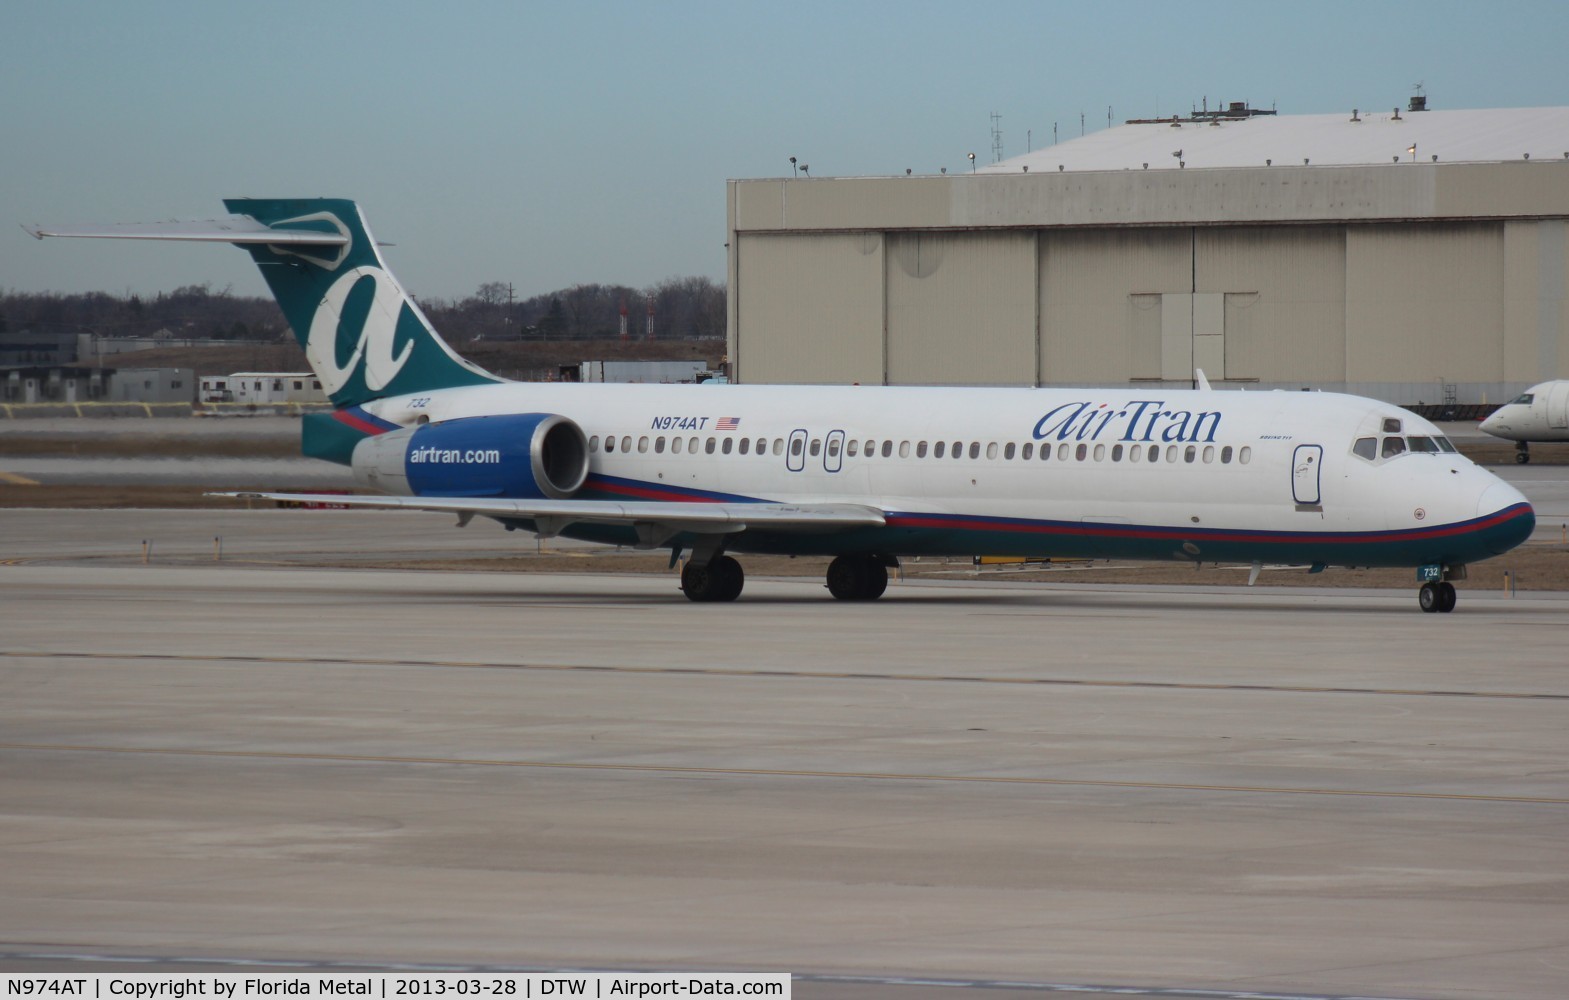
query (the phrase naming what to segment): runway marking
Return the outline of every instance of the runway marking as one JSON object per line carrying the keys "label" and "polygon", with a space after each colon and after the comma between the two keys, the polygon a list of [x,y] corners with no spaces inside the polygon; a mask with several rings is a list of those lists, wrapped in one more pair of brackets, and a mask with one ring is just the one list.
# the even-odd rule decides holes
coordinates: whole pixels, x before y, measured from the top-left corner
{"label": "runway marking", "polygon": [[[415,973],[506,973],[540,975],[578,975],[588,972],[622,974],[667,974],[669,969],[555,967],[502,964],[395,962],[305,959],[265,959],[220,957],[118,955],[92,952],[0,952],[0,961],[64,962],[272,967],[323,970],[391,970]],[[1079,984],[1045,981],[799,973],[790,973],[792,982],[862,985],[920,986],[1172,998],[1204,998],[1208,1000],[1411,1000],[1406,998],[1360,994],[1331,994],[1199,988],[1118,986],[1102,984]]]}
{"label": "runway marking", "polygon": [[41,484],[37,481],[15,473],[11,473],[0,470],[0,482],[4,482],[12,485],[31,486],[37,486]]}
{"label": "runway marking", "polygon": [[1098,688],[1375,695],[1387,696],[1569,701],[1569,694],[1562,693],[1344,687],[1332,686],[1193,682],[972,675],[890,673],[702,667],[531,663],[495,663],[464,661],[386,659],[332,657],[289,657],[227,654],[175,654],[0,650],[0,658],[50,658],[309,665],[364,667],[394,667],[561,672],[590,672],[772,678],[930,682]]}
{"label": "runway marking", "polygon": [[606,771],[672,775],[719,775],[761,777],[797,777],[847,780],[904,781],[1219,792],[1261,794],[1410,799],[1518,804],[1569,805],[1569,797],[1519,796],[1385,790],[1370,790],[1273,786],[1222,785],[1191,783],[989,775],[979,775],[688,766],[600,762],[577,762],[510,760],[483,758],[340,754],[281,751],[140,747],[68,744],[0,743],[0,750],[203,757],[234,759],[313,761],[336,763],[380,763],[555,770]]}

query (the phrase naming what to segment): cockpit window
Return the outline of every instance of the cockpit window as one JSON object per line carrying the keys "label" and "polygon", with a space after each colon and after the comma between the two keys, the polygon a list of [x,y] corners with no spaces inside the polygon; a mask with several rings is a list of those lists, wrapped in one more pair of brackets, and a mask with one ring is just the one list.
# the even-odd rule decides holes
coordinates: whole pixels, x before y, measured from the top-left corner
{"label": "cockpit window", "polygon": [[1402,427],[1401,419],[1396,418],[1385,418],[1383,421],[1383,432],[1387,434],[1397,434],[1401,433]]}
{"label": "cockpit window", "polygon": [[1445,437],[1439,436],[1432,439],[1438,444],[1440,451],[1453,454],[1458,452],[1457,448]]}
{"label": "cockpit window", "polygon": [[1440,449],[1434,438],[1422,436],[1411,436],[1407,439],[1410,451],[1414,453],[1438,453]]}
{"label": "cockpit window", "polygon": [[1388,458],[1404,453],[1406,450],[1405,440],[1400,437],[1392,437],[1385,437],[1382,442],[1381,457]]}
{"label": "cockpit window", "polygon": [[1527,392],[1512,400],[1509,405],[1530,405],[1534,400],[1534,394]]}
{"label": "cockpit window", "polygon": [[1353,447],[1353,453],[1359,457],[1369,461],[1375,460],[1377,456],[1377,439],[1372,437],[1357,439]]}

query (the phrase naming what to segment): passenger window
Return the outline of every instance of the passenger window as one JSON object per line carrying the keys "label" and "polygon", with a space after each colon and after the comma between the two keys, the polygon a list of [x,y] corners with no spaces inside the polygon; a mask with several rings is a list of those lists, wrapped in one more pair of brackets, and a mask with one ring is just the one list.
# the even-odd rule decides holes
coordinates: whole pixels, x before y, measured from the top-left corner
{"label": "passenger window", "polygon": [[906,441],[901,441],[899,445],[899,457],[902,459],[907,459],[910,454],[910,442]]}
{"label": "passenger window", "polygon": [[1106,453],[1106,446],[1101,443],[1097,443],[1094,447],[1093,457],[1096,462],[1100,462],[1104,460]]}
{"label": "passenger window", "polygon": [[755,447],[756,454],[760,456],[765,455],[768,449],[768,442],[766,438],[758,438]]}
{"label": "passenger window", "polygon": [[1062,461],[1066,461],[1069,459],[1070,451],[1070,446],[1065,443],[1061,443],[1058,448],[1058,459]]}
{"label": "passenger window", "polygon": [[1003,452],[1005,460],[1011,460],[1015,458],[1016,447],[1014,443],[1010,442],[1005,444]]}
{"label": "passenger window", "polygon": [[1128,452],[1129,460],[1134,463],[1141,462],[1143,455],[1143,450],[1141,446],[1135,444],[1129,447]]}
{"label": "passenger window", "polygon": [[[1382,458],[1390,458],[1401,454],[1405,452],[1405,442],[1403,438],[1397,437],[1387,437],[1383,439],[1381,452]],[[1390,422],[1386,421],[1386,426]]]}
{"label": "passenger window", "polygon": [[859,441],[855,439],[850,439],[846,445],[846,456],[853,458],[858,455],[858,449]]}
{"label": "passenger window", "polygon": [[590,437],[589,442],[589,450],[592,452],[598,451],[599,445],[599,437],[595,435]]}
{"label": "passenger window", "polygon": [[881,449],[881,454],[885,459],[892,456],[893,442],[890,440],[886,440],[882,442]]}
{"label": "passenger window", "polygon": [[833,438],[828,441],[828,456],[831,458],[839,458],[841,445],[839,439]]}
{"label": "passenger window", "polygon": [[671,441],[671,450],[673,454],[681,454],[683,450],[683,439],[674,436]]}
{"label": "passenger window", "polygon": [[1368,461],[1374,461],[1377,457],[1377,440],[1372,437],[1364,437],[1356,440],[1353,447],[1353,454]]}
{"label": "passenger window", "polygon": [[1203,452],[1203,462],[1206,464],[1212,464],[1215,457],[1215,448],[1211,445],[1206,445]]}
{"label": "passenger window", "polygon": [[646,453],[648,450],[650,439],[646,436],[641,436],[638,441],[638,449],[639,453]]}
{"label": "passenger window", "polygon": [[875,456],[875,440],[867,440],[864,445],[864,456],[870,458]]}
{"label": "passenger window", "polygon": [[772,455],[779,456],[784,453],[784,439],[778,438],[773,439]]}
{"label": "passenger window", "polygon": [[688,439],[688,451],[693,454],[697,453],[699,449],[699,437],[693,436]]}
{"label": "passenger window", "polygon": [[952,457],[957,460],[963,458],[963,443],[955,441],[952,446]]}
{"label": "passenger window", "polygon": [[632,445],[632,440],[630,436],[623,436],[621,440],[621,450],[624,452],[630,452]]}
{"label": "passenger window", "polygon": [[1195,445],[1189,445],[1185,447],[1184,456],[1184,461],[1189,464],[1193,463],[1197,456],[1197,449]]}
{"label": "passenger window", "polygon": [[792,457],[802,457],[804,450],[804,439],[796,438],[791,440],[790,451]]}
{"label": "passenger window", "polygon": [[916,450],[916,458],[926,458],[928,446],[926,441],[921,441],[917,443]]}
{"label": "passenger window", "polygon": [[1033,442],[1028,442],[1023,445],[1020,454],[1021,459],[1026,461],[1031,459],[1033,455]]}
{"label": "passenger window", "polygon": [[939,459],[943,458],[945,454],[946,444],[944,441],[936,441],[933,446],[933,457]]}
{"label": "passenger window", "polygon": [[666,439],[662,436],[660,436],[655,439],[654,448],[656,454],[662,454],[665,452],[666,444]]}
{"label": "passenger window", "polygon": [[969,446],[969,457],[972,461],[978,459],[980,455],[980,442],[971,442]]}
{"label": "passenger window", "polygon": [[1399,434],[1402,429],[1401,420],[1394,418],[1385,418],[1383,421],[1383,431],[1387,434]]}
{"label": "passenger window", "polygon": [[744,455],[749,454],[751,439],[741,438],[739,444],[739,454]]}
{"label": "passenger window", "polygon": [[1224,446],[1221,451],[1221,455],[1220,456],[1222,464],[1228,464],[1232,461],[1233,450],[1232,446]]}
{"label": "passenger window", "polygon": [[710,455],[715,452],[716,444],[716,438],[711,437],[706,440],[705,453]]}
{"label": "passenger window", "polygon": [[1148,451],[1148,461],[1151,463],[1158,463],[1160,455],[1160,447],[1157,445],[1150,445]]}
{"label": "passenger window", "polygon": [[722,440],[721,450],[722,454],[728,455],[731,454],[733,446],[733,439],[728,437]]}
{"label": "passenger window", "polygon": [[1238,453],[1238,460],[1239,464],[1249,464],[1251,457],[1251,446],[1243,446]]}
{"label": "passenger window", "polygon": [[809,448],[809,454],[813,457],[817,457],[821,452],[821,441],[818,439],[812,439]]}
{"label": "passenger window", "polygon": [[612,436],[607,436],[604,443],[606,452],[614,452],[615,450],[616,439]]}
{"label": "passenger window", "polygon": [[1165,460],[1169,463],[1176,463],[1178,459],[1178,448],[1175,444],[1167,446]]}
{"label": "passenger window", "polygon": [[1111,454],[1111,458],[1113,462],[1120,462],[1122,459],[1123,451],[1123,447],[1121,444],[1117,444],[1112,447]]}
{"label": "passenger window", "polygon": [[1086,459],[1088,452],[1088,445],[1082,443],[1077,446],[1075,453],[1075,460],[1081,462]]}

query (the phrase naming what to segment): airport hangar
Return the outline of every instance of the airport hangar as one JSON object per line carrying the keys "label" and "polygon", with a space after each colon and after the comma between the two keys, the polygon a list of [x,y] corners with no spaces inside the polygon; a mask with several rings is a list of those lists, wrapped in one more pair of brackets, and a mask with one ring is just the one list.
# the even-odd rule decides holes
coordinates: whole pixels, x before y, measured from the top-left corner
{"label": "airport hangar", "polygon": [[1429,111],[1420,96],[1405,110],[1288,116],[1237,105],[1184,118],[1136,121],[1000,162],[941,174],[731,180],[728,185],[728,347],[734,381],[750,383],[1192,386],[1195,366],[1218,386],[1348,391],[1406,405],[1499,403],[1540,380],[1569,377],[1569,108]]}

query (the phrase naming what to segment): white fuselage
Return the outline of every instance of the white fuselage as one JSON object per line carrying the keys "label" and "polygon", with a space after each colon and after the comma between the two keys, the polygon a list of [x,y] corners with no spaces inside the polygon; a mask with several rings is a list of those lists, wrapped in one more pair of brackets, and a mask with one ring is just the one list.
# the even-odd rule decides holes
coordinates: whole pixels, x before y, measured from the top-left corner
{"label": "white fuselage", "polygon": [[1537,384],[1513,400],[1503,405],[1479,425],[1481,430],[1498,437],[1519,442],[1544,442],[1569,441],[1569,380],[1557,380]]}
{"label": "white fuselage", "polygon": [[[893,554],[932,552],[1123,555],[1215,561],[1275,560],[1358,565],[1458,564],[1502,551],[1495,533],[1503,521],[1529,522],[1530,507],[1519,492],[1457,453],[1431,423],[1386,403],[1338,394],[1176,390],[601,385],[513,383],[442,390],[374,401],[365,410],[398,426],[511,413],[558,413],[577,423],[590,440],[589,477],[582,496],[636,500],[868,504],[890,514],[878,546]],[[732,549],[840,552],[843,540],[829,537],[822,544],[742,535]]]}

